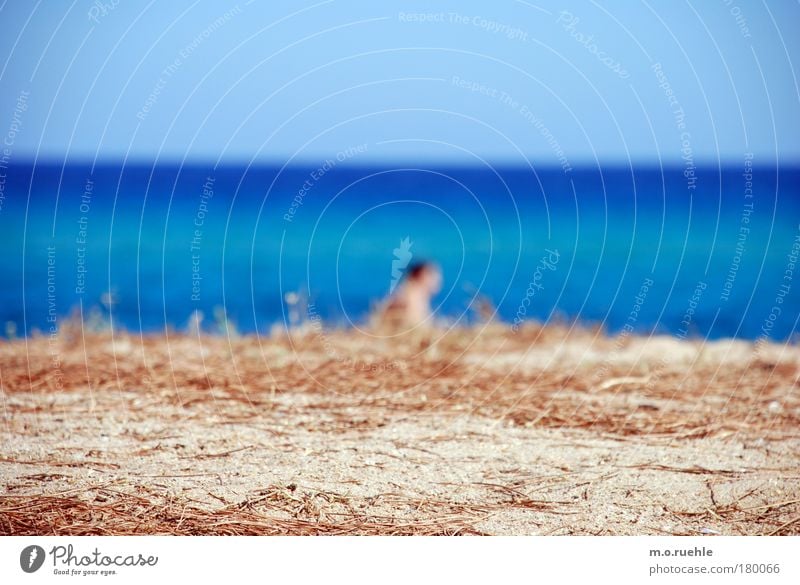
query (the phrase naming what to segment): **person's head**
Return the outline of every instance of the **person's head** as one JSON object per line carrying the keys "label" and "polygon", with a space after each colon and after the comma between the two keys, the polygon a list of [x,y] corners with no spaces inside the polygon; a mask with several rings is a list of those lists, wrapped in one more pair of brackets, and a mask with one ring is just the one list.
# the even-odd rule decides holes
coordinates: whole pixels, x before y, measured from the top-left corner
{"label": "person's head", "polygon": [[432,296],[440,291],[442,283],[442,276],[438,266],[430,262],[419,262],[411,265],[408,270],[406,278],[408,285],[421,288]]}

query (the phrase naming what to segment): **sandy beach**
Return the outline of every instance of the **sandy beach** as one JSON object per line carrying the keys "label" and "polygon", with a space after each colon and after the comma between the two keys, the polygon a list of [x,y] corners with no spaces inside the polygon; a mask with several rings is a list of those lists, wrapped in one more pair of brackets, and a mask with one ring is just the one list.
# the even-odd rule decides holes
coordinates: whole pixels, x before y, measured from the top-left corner
{"label": "sandy beach", "polygon": [[0,386],[2,390],[0,534],[577,534],[774,535],[800,534],[800,349],[794,345],[607,335],[597,330],[528,325],[515,332],[505,325],[492,324],[410,337],[381,338],[355,331],[327,331],[312,325],[266,337],[175,334],[155,336],[84,332],[80,327],[63,327],[58,335],[0,342]]}

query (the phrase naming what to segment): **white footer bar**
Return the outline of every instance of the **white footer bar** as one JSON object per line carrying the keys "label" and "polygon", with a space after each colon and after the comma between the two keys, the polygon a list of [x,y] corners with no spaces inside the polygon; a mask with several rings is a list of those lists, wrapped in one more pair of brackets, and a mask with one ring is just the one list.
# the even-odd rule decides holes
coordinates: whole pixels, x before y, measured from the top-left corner
{"label": "white footer bar", "polygon": [[553,583],[567,579],[571,582],[658,583],[760,583],[767,584],[800,583],[800,537],[291,537],[173,537],[145,536],[133,537],[0,537],[0,583],[188,583],[191,578],[203,583],[258,579],[260,583],[314,583],[346,581],[350,585],[383,583]]}

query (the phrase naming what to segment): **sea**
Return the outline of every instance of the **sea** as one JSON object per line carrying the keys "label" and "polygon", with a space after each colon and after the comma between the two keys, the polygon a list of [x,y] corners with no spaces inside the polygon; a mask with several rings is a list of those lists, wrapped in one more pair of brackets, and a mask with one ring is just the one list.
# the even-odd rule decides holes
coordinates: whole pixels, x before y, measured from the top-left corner
{"label": "sea", "polygon": [[681,337],[794,340],[800,311],[800,167],[742,165],[668,166],[639,164],[575,167],[437,165],[423,162],[352,166],[347,160],[331,159],[313,164],[278,165],[231,163],[15,162],[0,171],[0,335],[10,337],[52,332],[69,319],[141,334],[187,331],[198,325],[210,333],[226,331],[260,335],[313,318],[337,328],[362,326],[373,308],[400,283],[409,266],[425,260],[440,265],[444,288],[434,299],[436,318],[443,324],[470,325],[488,316],[518,326],[530,321],[601,327],[611,335],[627,332]]}

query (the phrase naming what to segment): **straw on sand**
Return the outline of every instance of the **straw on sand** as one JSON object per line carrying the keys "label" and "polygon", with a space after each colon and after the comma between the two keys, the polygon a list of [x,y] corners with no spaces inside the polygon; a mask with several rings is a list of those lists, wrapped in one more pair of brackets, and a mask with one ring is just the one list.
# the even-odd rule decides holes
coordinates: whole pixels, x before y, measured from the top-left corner
{"label": "straw on sand", "polygon": [[[381,338],[356,333],[306,329],[269,338],[173,335],[144,337],[61,328],[57,345],[45,337],[0,343],[0,367],[6,438],[0,465],[5,490],[0,499],[0,533],[13,534],[482,534],[485,520],[511,509],[564,518],[549,525],[552,533],[587,533],[569,520],[570,504],[545,495],[555,483],[472,482],[472,497],[449,497],[446,491],[429,497],[397,491],[360,495],[274,483],[234,497],[209,493],[202,501],[183,496],[169,477],[190,477],[196,465],[196,481],[216,482],[214,471],[255,456],[256,450],[271,444],[291,446],[291,432],[269,421],[289,419],[306,433],[323,433],[334,446],[340,436],[371,432],[409,421],[477,417],[518,429],[566,431],[633,444],[659,440],[686,446],[694,441],[742,438],[770,445],[796,444],[800,425],[800,399],[797,392],[800,355],[796,346],[707,346],[698,341],[656,340],[668,349],[652,349],[644,339],[615,339],[595,330],[531,326],[516,331],[490,324],[475,329]],[[771,470],[781,479],[782,498],[756,485],[751,493],[718,495],[719,482],[748,475],[743,470],[652,464],[634,464],[637,473],[697,474],[708,483],[711,496],[700,506],[666,511],[675,522],[700,527],[713,521],[733,534],[797,534],[800,529],[800,488],[798,465]],[[201,436],[211,422],[221,438],[217,447],[172,454],[186,426],[195,424]],[[172,466],[153,473],[150,481],[124,479],[130,462],[150,457]],[[411,461],[415,453],[428,459],[436,454],[410,440],[398,439],[396,452],[385,455]],[[234,429],[258,428],[259,444],[221,440]],[[123,437],[140,445],[122,455],[110,452],[109,442]],[[77,456],[57,448],[63,437],[84,437]],[[103,439],[85,435],[91,428],[105,428]],[[129,428],[114,420],[137,422]],[[573,480],[564,471],[564,485]]]}

